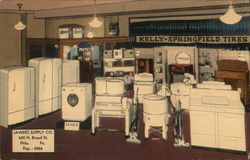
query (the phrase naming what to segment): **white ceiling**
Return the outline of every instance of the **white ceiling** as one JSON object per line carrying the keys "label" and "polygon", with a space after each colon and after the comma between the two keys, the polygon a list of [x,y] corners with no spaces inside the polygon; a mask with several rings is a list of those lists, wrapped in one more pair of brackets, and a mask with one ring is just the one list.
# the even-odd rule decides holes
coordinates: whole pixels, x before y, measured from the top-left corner
{"label": "white ceiling", "polygon": [[[108,14],[131,13],[141,13],[145,12],[162,10],[179,8],[187,8],[198,7],[198,8],[210,6],[225,6],[224,9],[229,4],[229,0],[96,0],[96,13],[101,15]],[[35,11],[35,16],[38,18],[61,17],[64,16],[80,16],[78,15],[87,16],[92,15],[94,11],[93,8],[94,0],[0,0],[0,11],[4,12],[9,11],[18,10],[17,3],[23,3],[22,11]],[[249,5],[249,0],[231,0],[233,5],[240,4],[244,4],[248,3]]]}

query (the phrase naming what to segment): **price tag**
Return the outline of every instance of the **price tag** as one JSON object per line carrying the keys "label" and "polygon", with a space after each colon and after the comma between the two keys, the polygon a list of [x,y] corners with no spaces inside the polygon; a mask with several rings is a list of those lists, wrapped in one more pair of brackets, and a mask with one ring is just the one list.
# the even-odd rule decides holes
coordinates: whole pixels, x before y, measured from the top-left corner
{"label": "price tag", "polygon": [[13,130],[12,133],[12,148],[13,152],[54,152],[54,130],[48,129],[24,129],[20,130]]}
{"label": "price tag", "polygon": [[65,122],[64,124],[64,128],[65,130],[78,131],[80,127],[80,126],[79,122]]}

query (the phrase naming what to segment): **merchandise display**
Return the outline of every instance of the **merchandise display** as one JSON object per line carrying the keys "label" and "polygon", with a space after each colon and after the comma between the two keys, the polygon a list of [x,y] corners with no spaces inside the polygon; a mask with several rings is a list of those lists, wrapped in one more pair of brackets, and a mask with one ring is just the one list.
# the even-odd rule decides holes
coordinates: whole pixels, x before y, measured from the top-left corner
{"label": "merchandise display", "polygon": [[35,73],[34,68],[30,67],[14,66],[6,67],[0,69],[0,125],[7,128],[22,122],[24,122],[35,118]]}
{"label": "merchandise display", "polygon": [[[200,83],[196,82],[197,75],[200,75],[202,70],[197,71],[197,67],[207,67],[200,64],[214,64],[209,56],[198,57],[195,47],[177,47],[176,51],[187,49],[176,54],[175,63],[170,64],[169,53],[175,53],[173,47],[157,47],[148,50],[153,51],[152,63],[146,60],[144,67],[148,65],[153,69],[153,73],[146,72],[135,73],[137,62],[143,62],[136,58],[141,55],[135,53],[146,49],[116,49],[104,51],[103,68],[105,77],[101,77],[103,73],[99,72],[92,83],[80,83],[79,77],[90,78],[85,75],[94,75],[95,71],[86,69],[83,65],[90,67],[89,55],[82,60],[82,70],[90,72],[82,74],[79,70],[81,60],[62,60],[58,58],[35,58],[29,60],[29,67],[12,67],[0,69],[1,125],[7,127],[42,116],[50,116],[47,114],[61,109],[61,120],[55,125],[59,130],[63,121],[64,132],[71,131],[76,132],[80,129],[91,130],[91,135],[96,135],[99,131],[118,132],[123,132],[127,142],[143,145],[142,140],[162,140],[173,143],[175,147],[189,147],[190,145],[195,147],[216,149],[221,150],[247,152],[245,121],[245,110],[240,98],[245,98],[248,84],[248,72],[247,62],[243,61],[225,60],[218,61],[218,66],[212,67],[216,81],[212,78],[202,79]],[[21,106],[7,102],[6,97],[15,97],[19,94]],[[229,78],[238,80],[245,83],[237,83],[245,86],[236,86],[230,83]],[[123,123],[115,128],[112,124],[116,119],[121,119]],[[21,80],[15,81],[14,74],[20,74]],[[175,141],[171,142],[169,135],[173,136]],[[14,93],[3,94],[8,90]],[[204,49],[203,56],[208,50]],[[25,88],[19,87],[22,83]],[[14,89],[10,87],[13,82]],[[193,53],[189,54],[189,48]],[[144,138],[139,135],[144,134]],[[25,106],[29,106],[26,110]]]}
{"label": "merchandise display", "polygon": [[[103,58],[104,56],[103,62],[104,76],[108,76],[123,77],[124,75],[124,73],[130,73],[134,74],[135,72],[135,57],[133,56],[129,56],[130,54],[134,50],[127,50],[129,51],[122,49],[116,49],[112,50],[105,50],[103,53]],[[127,56],[123,56],[124,53]]]}

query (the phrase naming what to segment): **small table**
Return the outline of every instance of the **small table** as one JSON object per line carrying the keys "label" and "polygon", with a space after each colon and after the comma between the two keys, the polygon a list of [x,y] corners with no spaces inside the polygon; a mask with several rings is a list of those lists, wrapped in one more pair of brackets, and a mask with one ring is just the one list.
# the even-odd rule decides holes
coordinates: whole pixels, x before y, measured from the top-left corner
{"label": "small table", "polygon": [[125,136],[129,136],[129,132],[131,120],[131,105],[132,105],[131,103],[127,103],[126,107],[122,107],[124,106],[121,104],[112,104],[97,102],[92,110],[92,134],[95,134],[96,130],[96,128],[100,127],[100,117],[106,117],[121,118],[125,118]]}

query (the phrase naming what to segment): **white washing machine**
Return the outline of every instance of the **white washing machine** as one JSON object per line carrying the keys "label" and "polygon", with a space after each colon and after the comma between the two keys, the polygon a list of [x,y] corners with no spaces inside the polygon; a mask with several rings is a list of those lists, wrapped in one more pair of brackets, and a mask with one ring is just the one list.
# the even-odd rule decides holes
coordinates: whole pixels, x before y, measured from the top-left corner
{"label": "white washing machine", "polygon": [[62,118],[63,120],[76,121],[83,121],[87,119],[91,114],[92,106],[93,102],[92,101],[92,85],[89,83],[69,83],[65,85],[64,85],[62,89]]}

